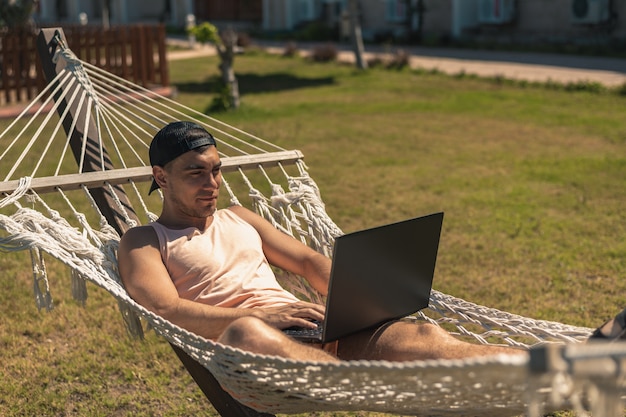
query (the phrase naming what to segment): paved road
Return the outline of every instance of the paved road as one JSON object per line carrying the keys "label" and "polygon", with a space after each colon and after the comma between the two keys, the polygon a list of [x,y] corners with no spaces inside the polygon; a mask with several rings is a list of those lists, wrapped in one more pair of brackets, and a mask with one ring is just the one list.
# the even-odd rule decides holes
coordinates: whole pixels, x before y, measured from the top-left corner
{"label": "paved road", "polygon": [[[411,55],[410,64],[412,68],[435,69],[451,75],[463,73],[486,77],[501,76],[505,78],[538,82],[552,81],[561,83],[596,82],[611,87],[626,85],[626,59],[539,53],[492,51],[446,48],[412,47],[393,47],[389,48],[365,46],[366,58],[378,54],[387,54],[394,53],[399,49],[403,49]],[[213,48],[206,46],[197,46],[193,49],[171,52],[170,59],[182,59],[215,52]],[[273,53],[283,53],[286,44],[258,42],[258,45]],[[354,56],[348,47],[340,47],[340,59],[354,63]],[[303,55],[308,53],[314,44],[296,44]],[[170,42],[188,46],[188,41],[171,39]]]}

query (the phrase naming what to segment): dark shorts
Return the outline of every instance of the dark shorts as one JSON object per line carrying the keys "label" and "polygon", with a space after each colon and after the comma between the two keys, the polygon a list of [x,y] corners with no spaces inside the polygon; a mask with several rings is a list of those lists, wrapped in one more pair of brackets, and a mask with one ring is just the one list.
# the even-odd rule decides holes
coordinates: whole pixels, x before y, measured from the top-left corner
{"label": "dark shorts", "polygon": [[322,343],[313,343],[310,345],[317,347],[326,352],[336,357],[338,356],[338,341],[332,341],[334,342]]}

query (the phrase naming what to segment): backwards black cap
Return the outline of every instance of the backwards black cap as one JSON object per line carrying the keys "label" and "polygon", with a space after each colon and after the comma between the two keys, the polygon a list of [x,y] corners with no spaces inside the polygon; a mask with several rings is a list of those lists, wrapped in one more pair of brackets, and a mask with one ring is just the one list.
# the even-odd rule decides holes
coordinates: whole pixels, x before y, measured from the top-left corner
{"label": "backwards black cap", "polygon": [[[194,149],[207,145],[217,146],[214,137],[201,126],[195,123],[187,121],[178,121],[170,123],[161,129],[154,137],[150,145],[149,152],[150,162],[152,166],[164,166],[171,161],[183,154]],[[160,187],[153,179],[149,194]]]}

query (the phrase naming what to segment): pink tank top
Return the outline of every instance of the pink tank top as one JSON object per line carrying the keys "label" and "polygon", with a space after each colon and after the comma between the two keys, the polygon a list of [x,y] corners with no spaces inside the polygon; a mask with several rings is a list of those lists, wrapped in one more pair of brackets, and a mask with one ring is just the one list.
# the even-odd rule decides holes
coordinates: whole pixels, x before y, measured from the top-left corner
{"label": "pink tank top", "polygon": [[254,228],[230,210],[224,209],[216,211],[213,221],[204,233],[193,227],[177,230],[167,228],[156,221],[150,224],[156,232],[159,241],[161,257],[179,294],[183,298],[221,307],[250,308],[279,306],[299,300],[279,285],[262,249],[260,236]]}

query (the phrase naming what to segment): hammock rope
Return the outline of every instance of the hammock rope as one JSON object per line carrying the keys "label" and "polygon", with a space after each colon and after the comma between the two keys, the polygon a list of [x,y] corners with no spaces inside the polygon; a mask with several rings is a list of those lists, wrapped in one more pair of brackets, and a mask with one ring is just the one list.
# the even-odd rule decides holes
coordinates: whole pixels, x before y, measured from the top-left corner
{"label": "hammock rope", "polygon": [[[620,372],[599,379],[566,367],[532,372],[527,358],[507,355],[463,360],[420,361],[401,363],[378,361],[351,361],[334,364],[288,360],[249,353],[201,338],[144,309],[128,296],[119,277],[115,256],[120,237],[101,212],[89,188],[83,184],[70,191],[57,186],[45,198],[35,190],[34,179],[81,173],[88,146],[118,168],[144,167],[149,141],[159,128],[168,122],[180,119],[194,120],[216,134],[222,159],[241,156],[255,158],[257,154],[285,151],[276,145],[179,104],[80,61],[66,48],[55,57],[68,63],[55,79],[51,97],[63,90],[68,100],[78,100],[84,123],[72,120],[67,136],[62,130],[63,119],[54,123],[50,115],[57,111],[57,103],[49,114],[35,113],[29,120],[18,118],[0,136],[0,148],[4,137],[13,137],[0,156],[3,167],[11,166],[4,182],[17,181],[16,187],[0,193],[0,249],[6,251],[31,250],[37,308],[53,308],[43,252],[64,263],[73,271],[71,294],[85,303],[87,280],[105,289],[116,299],[129,333],[141,338],[145,324],[206,367],[235,398],[256,409],[276,413],[364,410],[408,414],[451,415],[513,415],[526,412],[535,417],[550,409],[570,408],[584,414],[587,400],[595,410],[609,406],[623,393]],[[230,204],[241,204],[237,194],[246,189],[252,207],[276,227],[329,256],[335,238],[343,233],[326,213],[320,192],[302,159],[287,167],[282,160],[247,171],[237,166],[224,175],[223,186],[230,198]],[[530,347],[551,342],[574,344],[587,339],[591,329],[528,318],[479,305],[433,290],[429,308],[409,320],[423,320],[452,329],[452,333],[479,343]],[[146,183],[137,184],[131,177],[123,184],[144,222],[157,219],[142,195],[148,194]],[[322,300],[304,281],[285,273],[283,283],[299,297]],[[137,225],[114,190],[122,185],[105,181],[102,186],[114,199],[114,204],[127,226]],[[80,136],[82,152],[78,164],[66,161],[69,136]],[[51,165],[27,156],[34,149],[43,149],[46,160],[55,160],[53,172],[38,173]],[[98,143],[94,146],[88,142],[89,125],[96,125]],[[611,351],[611,358],[626,356],[626,349]],[[113,155],[104,154],[105,149],[114,149]],[[584,354],[573,359],[584,362]],[[89,208],[95,215],[83,214]]]}

